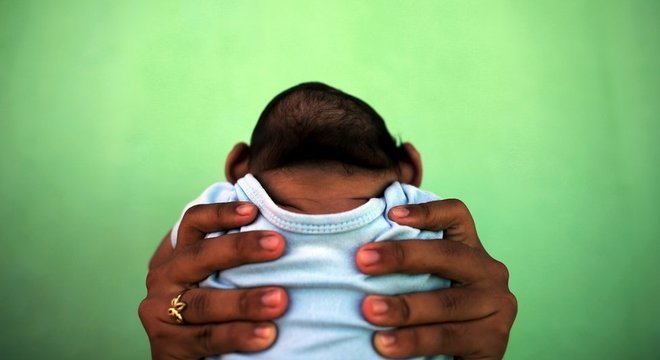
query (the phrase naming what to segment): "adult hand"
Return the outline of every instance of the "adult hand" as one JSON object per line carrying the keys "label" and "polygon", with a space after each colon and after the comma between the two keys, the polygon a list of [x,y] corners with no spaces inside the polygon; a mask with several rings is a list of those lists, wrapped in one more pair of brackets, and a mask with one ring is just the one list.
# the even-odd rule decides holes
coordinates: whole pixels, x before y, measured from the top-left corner
{"label": "adult hand", "polygon": [[[257,208],[247,203],[225,203],[221,204],[197,205],[187,211],[180,224],[176,248],[172,249],[167,234],[151,261],[146,282],[148,295],[139,305],[139,315],[150,341],[153,359],[194,359],[231,352],[252,352],[266,349],[275,341],[277,329],[271,320],[282,315],[288,306],[288,299],[284,289],[275,287],[229,290],[197,288],[196,284],[215,272],[248,263],[274,260],[284,254],[285,242],[281,235],[267,231],[256,231],[239,233],[204,239],[207,233],[236,228],[252,222],[257,215]],[[182,293],[181,301],[187,304],[181,313],[185,323],[180,324],[167,314],[172,299]]]}
{"label": "adult hand", "polygon": [[472,217],[467,207],[459,200],[451,199],[393,208],[389,214],[390,218],[400,224],[428,230],[444,230],[445,241],[412,240],[406,241],[388,241],[366,244],[356,254],[356,262],[360,270],[366,274],[377,275],[389,273],[429,273],[452,280],[452,287],[435,291],[394,296],[367,296],[362,303],[362,313],[368,321],[376,325],[396,327],[394,330],[377,332],[374,337],[374,346],[379,353],[387,357],[401,358],[405,357],[444,354],[457,356],[466,359],[502,359],[507,345],[509,333],[517,312],[517,301],[508,288],[508,271],[504,264],[492,258],[484,249],[478,237]]}

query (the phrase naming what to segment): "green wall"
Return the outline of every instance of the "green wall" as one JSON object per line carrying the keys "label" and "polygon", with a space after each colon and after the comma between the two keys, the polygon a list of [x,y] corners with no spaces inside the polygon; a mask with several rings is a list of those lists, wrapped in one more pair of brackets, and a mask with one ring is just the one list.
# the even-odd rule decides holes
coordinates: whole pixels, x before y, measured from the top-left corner
{"label": "green wall", "polygon": [[511,287],[521,303],[506,358],[515,359],[578,359],[653,358],[660,350],[659,228],[660,44],[660,3],[656,1],[518,1],[341,1],[248,2],[224,1],[0,1],[0,254],[1,350],[8,359],[65,358],[148,358],[148,342],[135,312],[143,295],[147,260],[184,205],[208,184],[221,178],[225,154],[235,142],[247,140],[256,118],[269,99],[284,88],[306,80],[321,80],[365,99],[383,115],[393,133],[416,144],[425,159],[425,187],[444,196],[461,198],[471,207],[486,249],[511,268]]}

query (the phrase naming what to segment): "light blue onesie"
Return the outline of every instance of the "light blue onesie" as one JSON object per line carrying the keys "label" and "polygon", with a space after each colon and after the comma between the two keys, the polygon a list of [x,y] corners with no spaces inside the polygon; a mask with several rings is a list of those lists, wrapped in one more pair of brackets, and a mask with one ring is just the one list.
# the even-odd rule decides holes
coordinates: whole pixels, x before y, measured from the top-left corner
{"label": "light blue onesie", "polygon": [[[281,318],[275,321],[278,327],[278,336],[274,346],[262,352],[249,354],[235,353],[221,356],[225,359],[381,359],[372,346],[373,331],[384,329],[370,324],[361,315],[360,304],[366,294],[398,294],[431,290],[450,286],[449,281],[428,274],[418,275],[397,274],[376,276],[363,275],[355,265],[355,252],[366,243],[391,239],[439,239],[443,232],[428,232],[396,224],[387,217],[388,211],[394,206],[427,202],[438,199],[435,195],[406,184],[393,183],[385,190],[383,198],[373,198],[357,208],[342,213],[315,215],[294,213],[278,207],[271,199],[256,178],[249,174],[233,185],[226,182],[214,183],[197,199],[187,206],[210,203],[240,201],[250,201],[259,208],[260,214],[252,224],[241,227],[240,231],[275,230],[286,238],[286,252],[279,260],[265,263],[244,265],[212,275],[199,285],[205,287],[229,289],[276,285],[286,288],[289,296],[289,308]],[[172,230],[172,244],[176,245],[179,221]],[[449,359],[450,357],[439,356],[435,359]],[[217,232],[206,237],[222,235]]]}

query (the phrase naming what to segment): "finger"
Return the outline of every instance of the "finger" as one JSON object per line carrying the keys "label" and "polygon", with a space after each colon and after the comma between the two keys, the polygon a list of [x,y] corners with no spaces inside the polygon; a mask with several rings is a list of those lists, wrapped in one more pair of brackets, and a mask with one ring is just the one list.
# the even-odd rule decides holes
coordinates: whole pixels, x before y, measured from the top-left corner
{"label": "finger", "polygon": [[[404,328],[376,333],[373,340],[374,346],[379,353],[385,357],[392,358],[405,358],[419,356],[425,356],[442,354],[447,355],[459,356],[463,359],[501,359],[505,350],[507,339],[503,339],[497,334],[480,331],[474,322],[457,322]],[[488,349],[488,354],[483,353],[484,349]]]}
{"label": "finger", "polygon": [[470,247],[461,243],[450,241],[409,240],[405,241],[386,241],[366,244],[356,253],[356,263],[361,272],[368,274],[377,275],[391,273],[407,273],[414,274],[429,273],[458,282],[474,282],[488,275],[490,259],[485,252]]}
{"label": "finger", "polygon": [[264,350],[271,346],[275,341],[277,334],[277,328],[273,323],[267,322],[260,323],[244,322],[232,322],[220,324],[211,324],[196,326],[179,326],[172,332],[176,331],[176,337],[173,339],[181,349],[187,349],[191,354],[182,358],[198,358],[235,352],[252,352]]}
{"label": "finger", "polygon": [[[165,283],[179,287],[185,287],[189,284],[197,283],[206,278],[209,274],[248,263],[262,262],[276,259],[284,253],[285,242],[282,236],[272,231],[251,231],[242,233],[229,234],[215,238],[210,238],[193,245],[178,253],[170,260],[158,268],[151,271],[148,275],[147,288],[150,284],[159,285]],[[153,281],[149,282],[149,277],[154,277]]]}
{"label": "finger", "polygon": [[177,249],[191,245],[204,238],[209,233],[237,228],[253,221],[258,213],[257,209],[253,204],[244,202],[233,202],[231,203],[220,203],[197,205],[193,206],[186,211],[181,221],[177,236]]}
{"label": "finger", "polygon": [[496,312],[496,302],[484,297],[484,292],[465,287],[463,288],[450,288],[428,292],[391,296],[380,296],[372,295],[365,298],[362,304],[362,311],[367,321],[375,325],[401,327],[415,325],[474,320],[486,317]]}
{"label": "finger", "polygon": [[[241,320],[258,321],[272,320],[282,315],[288,306],[288,300],[286,292],[282,288],[272,287],[268,288],[258,288],[239,290],[222,290],[195,288],[185,292],[181,299],[187,306],[181,312],[187,324],[194,324],[217,323]],[[163,315],[167,314],[167,310],[163,308]]]}
{"label": "finger", "polygon": [[162,320],[163,309],[157,306],[153,306],[155,299],[147,298],[140,303],[138,313],[150,340],[152,347],[152,356],[156,359],[174,358],[181,359],[195,359],[213,355],[239,351],[248,352],[263,350],[272,345],[276,337],[277,331],[275,325],[269,322],[231,322],[220,324],[192,325],[182,324],[172,324],[171,320]]}
{"label": "finger", "polygon": [[436,231],[444,230],[444,238],[455,241],[463,242],[473,247],[482,248],[476,232],[474,221],[466,205],[458,199],[447,199],[418,204],[408,205],[396,207],[390,210],[389,217],[394,221],[402,225],[406,225],[420,229]]}
{"label": "finger", "polygon": [[[462,352],[466,346],[465,341],[464,333],[466,329],[462,326],[457,324],[442,324],[399,329],[391,331],[377,332],[374,337],[373,342],[376,351],[382,355],[389,358],[403,358],[435,354],[452,355],[456,355]],[[457,343],[462,340],[464,343]]]}

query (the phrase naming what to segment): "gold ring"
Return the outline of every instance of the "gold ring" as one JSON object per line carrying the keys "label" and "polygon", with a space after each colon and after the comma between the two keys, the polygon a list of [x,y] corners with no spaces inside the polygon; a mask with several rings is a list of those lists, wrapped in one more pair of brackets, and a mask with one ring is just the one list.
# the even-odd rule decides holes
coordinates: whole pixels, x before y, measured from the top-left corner
{"label": "gold ring", "polygon": [[168,310],[168,315],[172,318],[179,324],[185,323],[182,315],[182,311],[186,308],[187,304],[180,299],[187,290],[185,290],[177,296],[171,300],[171,305]]}

